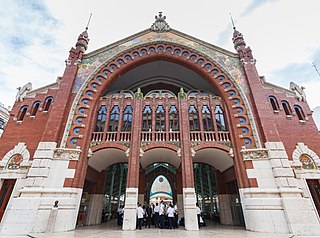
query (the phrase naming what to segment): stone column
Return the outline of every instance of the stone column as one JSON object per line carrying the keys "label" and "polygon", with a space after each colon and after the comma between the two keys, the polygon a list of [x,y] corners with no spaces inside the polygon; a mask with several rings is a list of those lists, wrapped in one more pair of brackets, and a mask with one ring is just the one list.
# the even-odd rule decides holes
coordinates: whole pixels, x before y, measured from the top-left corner
{"label": "stone column", "polygon": [[187,99],[185,98],[179,98],[179,111],[180,115],[179,115],[181,142],[181,155],[182,173],[183,195],[184,208],[185,228],[187,230],[198,230],[198,224],[196,210],[196,198],[194,184],[194,182],[192,156],[190,145],[189,121],[188,112],[189,109]]}

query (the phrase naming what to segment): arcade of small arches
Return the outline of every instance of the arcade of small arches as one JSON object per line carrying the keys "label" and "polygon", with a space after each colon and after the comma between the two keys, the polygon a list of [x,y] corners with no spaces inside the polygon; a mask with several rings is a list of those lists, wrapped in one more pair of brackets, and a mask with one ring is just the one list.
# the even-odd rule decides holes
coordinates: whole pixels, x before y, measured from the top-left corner
{"label": "arcade of small arches", "polygon": [[[99,100],[104,93],[106,88],[112,88],[115,80],[119,81],[118,77],[125,74],[144,64],[160,61],[172,62],[190,70],[201,76],[203,82],[207,80],[207,85],[217,90],[215,94],[221,96],[232,116],[235,115],[232,119],[234,123],[233,127],[241,140],[241,145],[250,148],[254,148],[257,139],[252,136],[257,136],[251,126],[249,117],[250,113],[245,105],[242,96],[239,92],[238,87],[224,72],[211,61],[200,55],[188,49],[171,45],[159,44],[132,50],[132,52],[128,52],[121,55],[109,62],[102,68],[90,79],[80,91],[75,99],[77,105],[74,109],[73,119],[70,125],[68,137],[64,139],[66,146],[71,148],[84,146],[82,138],[84,138],[89,131],[84,125],[89,123],[88,119],[93,117],[91,108],[96,108]],[[130,85],[132,89],[137,89],[136,85]],[[183,88],[188,89],[185,85],[180,84]],[[176,89],[178,85],[174,85]],[[194,89],[189,86],[189,89]],[[237,128],[235,125],[239,125]]]}

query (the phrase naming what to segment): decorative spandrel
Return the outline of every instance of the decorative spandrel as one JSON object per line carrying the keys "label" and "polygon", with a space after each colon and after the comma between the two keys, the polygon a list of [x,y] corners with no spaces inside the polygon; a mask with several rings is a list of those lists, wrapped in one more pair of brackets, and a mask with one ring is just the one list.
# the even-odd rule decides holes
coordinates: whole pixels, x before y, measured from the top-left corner
{"label": "decorative spandrel", "polygon": [[159,16],[155,16],[156,21],[153,23],[150,29],[153,31],[160,32],[165,32],[170,30],[170,28],[167,22],[166,21],[166,16],[163,16],[161,11],[160,13],[159,11]]}
{"label": "decorative spandrel", "polygon": [[7,164],[7,169],[11,170],[20,169],[20,165],[23,160],[23,158],[21,154],[16,154],[12,156],[9,160]]}
{"label": "decorative spandrel", "polygon": [[302,168],[305,169],[314,169],[316,168],[314,163],[312,159],[307,155],[306,154],[302,154],[300,157],[300,161],[302,164]]}

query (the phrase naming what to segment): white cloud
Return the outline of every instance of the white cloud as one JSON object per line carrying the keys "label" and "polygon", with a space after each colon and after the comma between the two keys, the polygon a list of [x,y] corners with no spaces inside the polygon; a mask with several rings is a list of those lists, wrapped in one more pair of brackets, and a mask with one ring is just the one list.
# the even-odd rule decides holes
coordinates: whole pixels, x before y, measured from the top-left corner
{"label": "white cloud", "polygon": [[[84,30],[89,14],[94,13],[89,29],[90,42],[88,52],[99,48],[150,27],[158,11],[163,11],[170,26],[175,29],[226,49],[235,52],[231,41],[232,33],[229,12],[232,12],[237,27],[244,35],[246,41],[253,51],[254,56],[257,60],[257,67],[260,75],[264,75],[268,81],[288,88],[290,81],[301,81],[306,88],[307,98],[311,108],[320,105],[316,91],[320,89],[319,83],[320,79],[314,72],[311,63],[315,60],[319,60],[320,66],[320,56],[315,53],[320,52],[318,22],[318,11],[320,2],[316,0],[305,2],[296,0],[266,1],[213,1],[207,0],[196,3],[192,1],[172,1],[164,0],[156,4],[149,1],[103,1],[95,0],[87,1],[71,0],[65,1],[40,0],[36,1],[0,1],[0,13],[1,17],[0,28],[2,35],[0,39],[0,102],[12,106],[16,92],[15,88],[31,81],[35,88],[54,82],[57,76],[62,76],[64,69],[64,61],[67,57],[70,47],[74,45],[79,34]],[[292,71],[298,69],[296,76]]]}

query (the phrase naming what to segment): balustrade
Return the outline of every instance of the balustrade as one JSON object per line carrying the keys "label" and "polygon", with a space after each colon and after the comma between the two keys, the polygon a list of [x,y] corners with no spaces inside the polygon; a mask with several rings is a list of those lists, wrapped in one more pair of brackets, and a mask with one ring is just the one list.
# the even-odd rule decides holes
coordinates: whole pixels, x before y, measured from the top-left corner
{"label": "balustrade", "polygon": [[150,132],[141,132],[141,141],[144,142],[148,141],[152,141],[152,133]]}
{"label": "balustrade", "polygon": [[201,132],[199,131],[190,131],[190,140],[193,141],[201,141]]}
{"label": "balustrade", "polygon": [[94,142],[99,142],[103,141],[103,137],[104,133],[102,132],[94,132],[92,133],[92,137],[91,141]]}
{"label": "balustrade", "polygon": [[213,131],[205,131],[204,134],[204,141],[216,141],[215,134]]}
{"label": "balustrade", "polygon": [[169,141],[180,141],[180,132],[178,131],[170,131],[169,134]]}
{"label": "balustrade", "polygon": [[229,131],[219,131],[218,134],[218,141],[230,141],[230,136]]}
{"label": "balustrade", "polygon": [[106,141],[116,141],[117,139],[117,132],[107,132],[106,135]]}
{"label": "balustrade", "polygon": [[[190,110],[187,115],[183,115],[181,110],[179,108],[176,98],[164,96],[156,98],[154,95],[151,97],[144,97],[143,108],[149,107],[148,115],[146,114],[143,118],[142,129],[149,128],[149,131],[140,131],[140,142],[180,142],[180,131],[174,131],[171,129],[168,131],[155,131],[158,124],[154,123],[157,114],[158,121],[161,117],[161,126],[166,125],[162,128],[171,128],[173,124],[177,126],[173,128],[180,128],[177,124],[180,117],[185,117],[190,119]],[[199,125],[196,129],[198,131],[190,131],[190,142],[230,142],[230,135],[229,131],[218,131],[217,124],[217,120],[224,121],[222,109],[218,106],[220,109],[218,119],[214,116],[216,112],[213,106],[211,108],[207,107],[209,101],[215,103],[217,99],[210,97],[193,97],[188,102],[189,106],[195,107],[193,120],[194,120],[192,125]],[[124,106],[121,107],[118,125],[113,127],[115,130],[119,129],[119,131],[92,132],[91,141],[95,144],[100,144],[106,141],[115,142],[131,142],[131,131],[120,131],[124,124],[123,123],[123,110],[129,106],[131,107],[135,104],[133,98],[122,98],[114,97],[112,98],[105,98],[111,106],[105,108],[101,113],[100,118],[105,118],[104,122],[106,127],[109,128],[109,119],[112,111],[115,106],[119,105],[121,101],[125,101]],[[127,111],[126,120],[128,120],[128,115],[132,117],[132,109]],[[204,130],[210,125],[216,131],[208,131]],[[160,104],[162,110],[159,116],[157,111]],[[200,101],[202,106],[193,106],[199,104]],[[210,105],[220,105],[218,100],[217,104],[212,104]],[[164,108],[163,105],[169,105]],[[206,111],[203,110],[205,106]],[[102,124],[103,120],[99,122]],[[204,123],[206,127],[202,126]],[[145,113],[142,110],[141,113]],[[133,131],[136,128],[132,128]]]}
{"label": "balustrade", "polygon": [[120,141],[130,141],[131,137],[131,132],[120,132]]}
{"label": "balustrade", "polygon": [[[206,131],[202,134],[204,134],[204,138],[202,140],[201,136],[201,132],[199,131],[191,131],[190,134],[190,140],[193,141],[230,141],[230,135],[229,131],[220,131],[216,132],[212,131]],[[106,135],[105,140],[103,139],[104,133],[105,132],[93,132],[92,135],[92,142],[115,141],[130,141],[131,137],[131,132],[120,132],[120,137],[118,140],[117,137],[118,132],[107,132]],[[170,142],[180,141],[180,132],[178,131],[171,131],[169,132],[168,133],[168,137]],[[152,138],[152,132],[150,131],[144,132],[146,131],[142,132],[141,133],[141,140],[142,142],[146,142],[153,141]],[[154,141],[166,141],[166,132],[158,131],[159,132],[154,132],[155,137]]]}
{"label": "balustrade", "polygon": [[155,132],[155,141],[166,141],[166,132],[158,131],[159,132]]}

